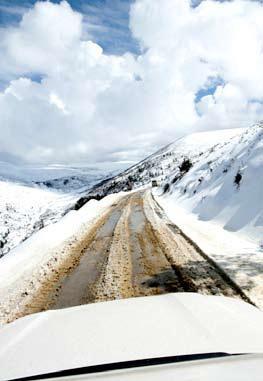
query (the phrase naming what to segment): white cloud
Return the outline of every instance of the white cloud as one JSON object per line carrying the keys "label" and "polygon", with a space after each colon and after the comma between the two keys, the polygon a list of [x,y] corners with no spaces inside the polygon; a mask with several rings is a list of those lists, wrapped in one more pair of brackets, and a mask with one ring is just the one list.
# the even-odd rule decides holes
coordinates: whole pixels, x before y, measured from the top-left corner
{"label": "white cloud", "polygon": [[24,14],[20,23],[19,27],[14,27],[3,31],[2,41],[1,45],[3,59],[0,65],[0,70],[23,73],[32,72],[32,71],[50,73],[59,72],[60,67],[65,59],[68,59],[68,54],[70,50],[76,46],[81,36],[81,30],[82,16],[72,10],[66,1],[63,1],[58,5],[48,2],[37,2],[34,7]]}
{"label": "white cloud", "polygon": [[65,114],[69,113],[68,112],[66,109],[65,104],[63,102],[55,93],[51,93],[49,97],[50,101],[50,103],[54,105]]}
{"label": "white cloud", "polygon": [[[179,91],[183,98],[185,90],[195,94],[210,76],[223,78],[226,84],[226,88],[215,96],[206,97],[198,106],[198,110],[205,114],[193,124],[193,128],[236,127],[240,121],[244,125],[250,122],[263,117],[263,110],[261,106],[254,112],[249,99],[254,98],[263,99],[263,73],[261,69],[263,62],[263,30],[261,26],[263,18],[263,5],[257,2],[237,0],[223,3],[209,0],[203,2],[196,8],[190,8],[188,1],[172,0],[157,1],[145,0],[140,0],[135,3],[132,12],[131,25],[135,35],[140,41],[143,47],[147,49],[144,60],[149,56],[162,61],[161,65],[167,80],[170,84],[174,84],[174,91]],[[224,123],[220,124],[217,120],[213,119],[215,113],[219,115]],[[236,89],[230,93],[229,89]]]}
{"label": "white cloud", "polygon": [[102,2],[93,1],[81,2],[80,6],[83,17],[84,24],[83,27],[83,35],[85,39],[86,32],[94,42],[101,44],[105,48],[107,52],[113,52],[120,54],[129,51],[135,52],[137,48],[135,41],[131,38],[131,34],[128,21],[130,4],[130,0],[105,0]]}
{"label": "white cloud", "polygon": [[[10,77],[14,78],[0,95],[0,124],[1,132],[0,151],[12,153],[31,161],[93,161],[138,159],[180,135],[199,129],[207,129],[243,126],[263,117],[263,30],[261,26],[263,17],[263,6],[257,2],[238,0],[223,3],[210,0],[205,1],[193,9],[187,0],[137,0],[131,10],[130,28],[142,47],[142,53],[138,58],[128,53],[121,55],[105,55],[101,47],[87,38],[83,39],[83,20],[81,15],[71,9],[67,2],[63,1],[59,4],[40,2],[24,15],[19,27],[11,27],[0,31],[0,75],[3,80]],[[219,81],[214,94],[208,94],[195,105],[195,94],[207,85],[212,78],[222,78],[224,85]],[[42,79],[39,84],[29,79],[32,74],[41,75]]]}

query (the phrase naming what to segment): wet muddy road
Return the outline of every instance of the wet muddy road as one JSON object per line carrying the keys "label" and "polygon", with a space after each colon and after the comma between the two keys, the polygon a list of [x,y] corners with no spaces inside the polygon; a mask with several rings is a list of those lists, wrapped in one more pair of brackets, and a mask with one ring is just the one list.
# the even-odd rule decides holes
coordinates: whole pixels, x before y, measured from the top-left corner
{"label": "wet muddy road", "polygon": [[235,297],[242,297],[239,291],[223,273],[212,263],[174,226],[167,220],[163,212],[155,202],[149,192],[141,191],[124,197],[101,222],[89,244],[75,265],[58,277],[49,298],[48,309],[55,309],[95,302],[138,296],[142,296],[174,292],[199,292],[204,294],[225,295]]}

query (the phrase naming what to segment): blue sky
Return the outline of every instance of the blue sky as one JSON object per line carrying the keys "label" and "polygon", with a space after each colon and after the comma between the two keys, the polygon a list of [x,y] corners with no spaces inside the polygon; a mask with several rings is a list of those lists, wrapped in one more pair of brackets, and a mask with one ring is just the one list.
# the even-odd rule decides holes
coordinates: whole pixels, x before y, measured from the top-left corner
{"label": "blue sky", "polygon": [[[129,8],[133,0],[67,0],[71,7],[83,14],[86,30],[87,33],[91,36],[93,41],[97,42],[104,49],[105,53],[112,54],[121,54],[130,51],[134,53],[138,53],[139,49],[138,43],[132,37],[129,27]],[[0,26],[4,27],[10,25],[15,25],[20,21],[23,14],[27,9],[32,7],[38,0],[0,0]],[[60,0],[52,0],[53,3],[60,3]]]}
{"label": "blue sky", "polygon": [[198,91],[196,94],[195,101],[196,103],[200,101],[204,96],[214,94],[217,88],[217,86],[221,85],[222,86],[225,84],[223,79],[219,77],[210,77],[209,79],[208,77],[207,85],[198,90]]}
{"label": "blue sky", "polygon": [[[139,47],[137,42],[132,36],[129,27],[129,14],[130,4],[135,0],[67,0],[71,7],[83,14],[86,27],[86,31],[91,36],[93,41],[97,42],[104,49],[105,53],[112,54],[121,54],[129,51],[135,54],[139,52]],[[32,7],[38,0],[0,0],[0,26],[16,25],[20,20],[23,14],[27,9]],[[197,6],[203,0],[192,0],[192,5]],[[61,0],[49,0],[55,3],[60,3]]]}
{"label": "blue sky", "polygon": [[[91,36],[93,41],[97,42],[104,49],[105,53],[112,54],[121,54],[129,51],[135,54],[139,52],[139,47],[137,42],[132,36],[129,27],[129,13],[130,5],[135,0],[67,0],[71,7],[83,14],[86,27],[86,32]],[[23,14],[27,9],[32,7],[38,0],[0,0],[0,27],[3,27],[16,24],[20,21]],[[192,0],[193,6],[197,6],[204,0]],[[61,0],[49,0],[55,3],[60,3]],[[227,0],[217,0],[220,1],[229,1]]]}

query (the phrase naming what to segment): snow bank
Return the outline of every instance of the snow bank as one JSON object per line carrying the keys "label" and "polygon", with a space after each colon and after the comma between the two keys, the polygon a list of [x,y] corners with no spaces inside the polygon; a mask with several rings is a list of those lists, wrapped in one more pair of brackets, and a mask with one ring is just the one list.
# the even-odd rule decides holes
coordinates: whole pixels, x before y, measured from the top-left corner
{"label": "snow bank", "polygon": [[106,212],[110,206],[119,200],[123,196],[123,192],[118,194],[111,195],[99,201],[95,200],[90,201],[77,211],[71,211],[58,222],[48,226],[37,232],[24,242],[4,256],[0,262],[0,300],[2,295],[7,294],[18,288],[16,281],[22,282],[27,276],[30,277],[35,270],[47,262],[54,254],[54,252],[62,252],[65,244],[71,240],[77,240],[81,234],[85,234],[96,218],[100,217],[102,213]]}
{"label": "snow bank", "polygon": [[194,214],[186,210],[168,198],[155,196],[159,204],[162,206],[170,220],[174,223],[189,237],[227,273],[230,277],[259,308],[263,309],[263,250],[259,247],[257,242],[248,239],[241,234],[230,232],[225,230],[213,221],[202,221]]}
{"label": "snow bank", "polygon": [[162,206],[170,220],[176,224],[194,241],[198,241],[199,246],[207,253],[211,254],[214,256],[225,255],[229,256],[234,255],[239,255],[251,253],[256,253],[261,254],[261,250],[257,243],[252,240],[246,239],[243,234],[237,233],[233,234],[232,232],[225,230],[213,221],[202,221],[198,219],[198,216],[188,211],[168,197],[155,196],[159,204]]}
{"label": "snow bank", "polygon": [[[245,130],[239,130],[230,137],[221,130],[221,140],[215,145],[211,145],[209,149],[203,149],[202,140],[207,144],[210,138],[213,142],[217,132],[210,132],[193,135],[185,139],[187,145],[190,138],[200,153],[193,151],[183,155],[190,160],[193,165],[187,173],[180,173],[178,166],[167,180],[169,184],[169,191],[164,194],[160,188],[155,194],[159,194],[158,200],[165,210],[171,220],[176,224],[225,270],[242,288],[255,303],[263,308],[263,252],[262,248],[263,236],[263,125],[259,124]],[[236,182],[236,174],[240,175],[240,183]]]}

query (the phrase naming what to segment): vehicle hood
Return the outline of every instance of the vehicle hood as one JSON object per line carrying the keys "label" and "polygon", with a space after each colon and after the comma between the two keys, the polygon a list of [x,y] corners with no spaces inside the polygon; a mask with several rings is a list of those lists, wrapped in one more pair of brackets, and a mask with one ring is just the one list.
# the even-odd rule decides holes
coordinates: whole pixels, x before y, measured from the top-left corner
{"label": "vehicle hood", "polygon": [[163,295],[128,299],[86,305],[59,310],[54,310],[27,316],[0,328],[0,381],[4,380],[87,366],[147,358],[214,352],[239,353],[263,353],[263,313],[256,308],[240,300],[217,296],[207,296],[191,293],[176,293]]}

